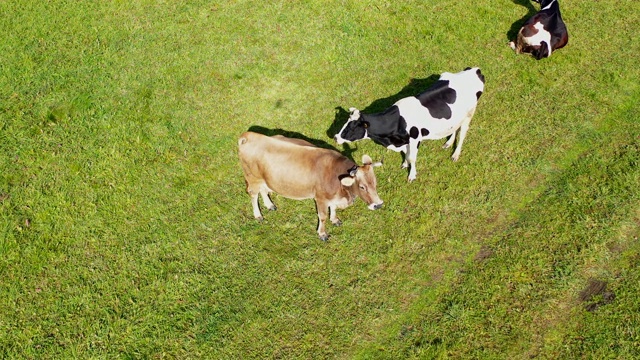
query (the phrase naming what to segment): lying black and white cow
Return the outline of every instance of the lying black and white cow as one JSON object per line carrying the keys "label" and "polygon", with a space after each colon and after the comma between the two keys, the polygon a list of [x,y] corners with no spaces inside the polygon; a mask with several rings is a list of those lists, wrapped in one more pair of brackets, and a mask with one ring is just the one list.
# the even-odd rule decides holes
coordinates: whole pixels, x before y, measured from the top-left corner
{"label": "lying black and white cow", "polygon": [[403,152],[405,156],[403,168],[410,166],[408,180],[413,181],[416,177],[416,161],[419,143],[424,139],[435,140],[450,137],[443,147],[448,148],[454,143],[457,130],[461,129],[456,148],[452,156],[453,161],[458,160],[470,122],[475,112],[477,103],[484,89],[484,77],[479,68],[468,68],[458,73],[443,73],[437,82],[424,92],[418,95],[401,99],[382,113],[372,114],[362,114],[355,108],[350,109],[351,113],[350,118],[334,138],[338,144],[365,139],[371,139],[375,142],[395,151]]}
{"label": "lying black and white cow", "polygon": [[558,0],[532,0],[541,4],[541,10],[533,16],[527,20],[523,26],[519,31],[515,42],[510,42],[510,46],[518,53],[529,53],[537,60],[551,56],[552,52],[565,46],[568,41],[568,32],[561,16]]}

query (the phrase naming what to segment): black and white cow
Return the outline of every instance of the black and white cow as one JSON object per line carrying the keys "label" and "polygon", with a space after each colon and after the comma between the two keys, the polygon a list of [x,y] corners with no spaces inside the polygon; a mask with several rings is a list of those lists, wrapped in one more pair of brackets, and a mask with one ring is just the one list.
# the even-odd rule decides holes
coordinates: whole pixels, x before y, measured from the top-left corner
{"label": "black and white cow", "polygon": [[437,82],[421,94],[401,99],[382,113],[372,114],[361,114],[359,110],[352,108],[350,118],[334,138],[338,144],[365,139],[369,139],[390,149],[405,154],[403,168],[410,166],[408,180],[413,181],[416,177],[416,161],[419,143],[426,139],[433,140],[450,137],[442,148],[448,148],[454,143],[457,130],[461,129],[456,148],[452,156],[453,161],[458,160],[470,122],[475,112],[478,100],[484,90],[484,77],[479,68],[468,68],[458,73],[443,73]]}
{"label": "black and white cow", "polygon": [[533,16],[527,20],[519,31],[515,42],[510,42],[510,46],[518,53],[529,53],[537,60],[551,56],[552,52],[565,46],[568,41],[568,32],[561,16],[558,0],[532,0],[541,4],[541,10]]}

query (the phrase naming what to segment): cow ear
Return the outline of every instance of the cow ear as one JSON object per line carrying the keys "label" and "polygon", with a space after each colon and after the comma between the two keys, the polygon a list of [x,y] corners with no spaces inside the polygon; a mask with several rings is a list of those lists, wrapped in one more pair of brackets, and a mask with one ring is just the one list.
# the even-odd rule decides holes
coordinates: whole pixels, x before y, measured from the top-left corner
{"label": "cow ear", "polygon": [[363,165],[370,165],[372,164],[372,160],[371,157],[365,154],[362,158]]}
{"label": "cow ear", "polygon": [[348,187],[353,185],[355,182],[355,178],[348,176],[346,176],[340,179],[341,184]]}
{"label": "cow ear", "polygon": [[351,107],[350,109],[349,107],[350,115],[349,120],[357,120],[360,116],[360,112],[357,108]]}

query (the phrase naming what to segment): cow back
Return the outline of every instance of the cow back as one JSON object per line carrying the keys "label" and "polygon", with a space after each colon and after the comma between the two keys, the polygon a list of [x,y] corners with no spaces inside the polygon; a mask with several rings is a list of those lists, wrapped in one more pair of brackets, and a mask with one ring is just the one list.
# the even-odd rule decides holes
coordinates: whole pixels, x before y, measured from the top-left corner
{"label": "cow back", "polygon": [[347,172],[355,163],[333,150],[319,148],[310,143],[300,139],[294,139],[277,136],[271,137],[251,132],[246,132],[239,138],[239,155],[245,175],[250,177],[256,181],[263,181],[270,190],[292,199],[304,199],[313,198],[319,195],[329,196],[341,192],[340,175]]}

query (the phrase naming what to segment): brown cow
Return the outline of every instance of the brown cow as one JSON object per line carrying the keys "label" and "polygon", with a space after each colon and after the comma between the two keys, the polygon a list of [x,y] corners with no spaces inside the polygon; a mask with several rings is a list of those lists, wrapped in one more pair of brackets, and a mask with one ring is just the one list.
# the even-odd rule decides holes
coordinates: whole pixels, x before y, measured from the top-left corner
{"label": "brown cow", "polygon": [[328,208],[331,222],[337,226],[342,225],[336,214],[336,209],[342,209],[352,204],[357,196],[362,198],[371,210],[379,209],[383,202],[378,196],[376,188],[376,180],[373,167],[382,163],[373,163],[368,155],[363,156],[363,165],[359,166],[354,162],[336,151],[320,148],[304,140],[284,137],[279,135],[271,137],[252,132],[244,132],[239,139],[239,155],[245,178],[248,193],[251,197],[254,217],[259,220],[263,219],[258,203],[258,193],[262,196],[264,205],[270,210],[276,210],[275,206],[268,196],[269,192],[275,192],[287,198],[299,200],[315,198],[319,222],[317,231],[321,240],[327,240],[329,236],[326,232],[325,225]]}

